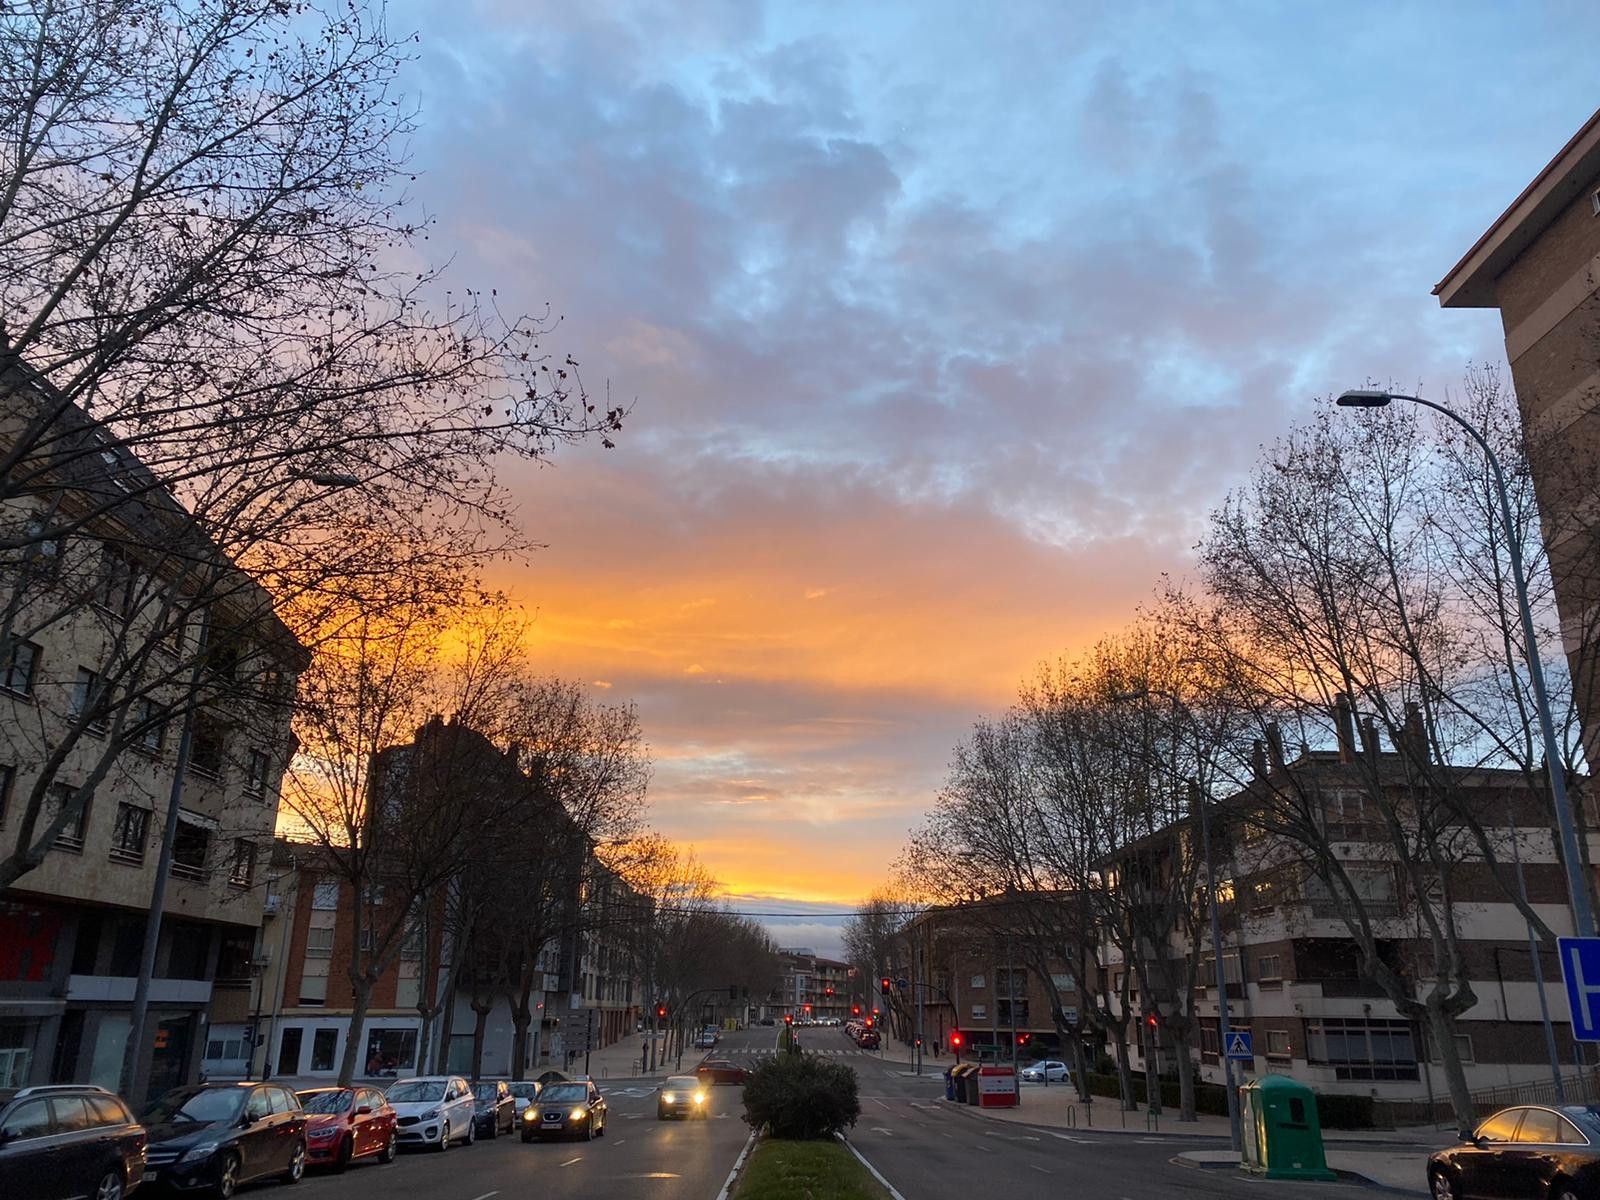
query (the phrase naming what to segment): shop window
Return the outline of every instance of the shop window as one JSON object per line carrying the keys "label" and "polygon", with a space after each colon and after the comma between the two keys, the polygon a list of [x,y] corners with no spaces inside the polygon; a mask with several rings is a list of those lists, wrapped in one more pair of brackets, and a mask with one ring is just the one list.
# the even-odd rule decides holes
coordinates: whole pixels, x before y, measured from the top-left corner
{"label": "shop window", "polygon": [[380,1029],[369,1032],[366,1053],[366,1075],[371,1076],[383,1074],[393,1074],[411,1070],[416,1057],[417,1033],[415,1029]]}
{"label": "shop window", "polygon": [[334,1070],[338,1038],[338,1030],[333,1028],[319,1028],[314,1031],[313,1038],[310,1070],[317,1072]]}

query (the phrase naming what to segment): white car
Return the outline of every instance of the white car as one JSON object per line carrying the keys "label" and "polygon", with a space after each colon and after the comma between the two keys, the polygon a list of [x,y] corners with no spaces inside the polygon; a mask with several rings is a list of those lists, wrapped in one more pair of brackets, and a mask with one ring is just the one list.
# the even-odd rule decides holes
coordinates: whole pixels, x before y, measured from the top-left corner
{"label": "white car", "polygon": [[507,1083],[514,1098],[516,1107],[516,1117],[520,1120],[524,1109],[531,1103],[535,1101],[541,1087],[536,1081],[526,1080]]}
{"label": "white car", "polygon": [[399,1144],[430,1146],[439,1151],[447,1150],[453,1140],[469,1146],[475,1141],[475,1097],[466,1080],[459,1076],[430,1076],[398,1080],[387,1089],[385,1096],[397,1115],[397,1131]]}
{"label": "white car", "polygon": [[1031,1063],[1022,1068],[1020,1074],[1022,1080],[1028,1082],[1071,1082],[1071,1070],[1065,1063],[1053,1060],[1046,1060]]}

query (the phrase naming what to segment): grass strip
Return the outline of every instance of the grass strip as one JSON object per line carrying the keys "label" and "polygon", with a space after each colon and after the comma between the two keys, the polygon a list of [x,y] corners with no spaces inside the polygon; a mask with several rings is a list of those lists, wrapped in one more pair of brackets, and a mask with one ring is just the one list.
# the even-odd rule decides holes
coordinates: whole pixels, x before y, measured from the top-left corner
{"label": "grass strip", "polygon": [[889,1194],[867,1171],[842,1143],[833,1140],[795,1141],[767,1138],[758,1142],[742,1172],[733,1200],[889,1200]]}

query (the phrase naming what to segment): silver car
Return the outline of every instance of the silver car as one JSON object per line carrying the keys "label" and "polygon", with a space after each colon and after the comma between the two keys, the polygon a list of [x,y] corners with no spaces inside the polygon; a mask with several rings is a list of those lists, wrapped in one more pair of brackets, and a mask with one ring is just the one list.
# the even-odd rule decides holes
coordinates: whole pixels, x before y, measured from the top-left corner
{"label": "silver car", "polygon": [[1065,1063],[1055,1060],[1043,1060],[1031,1063],[1022,1068],[1020,1075],[1024,1082],[1053,1082],[1071,1083],[1071,1070]]}

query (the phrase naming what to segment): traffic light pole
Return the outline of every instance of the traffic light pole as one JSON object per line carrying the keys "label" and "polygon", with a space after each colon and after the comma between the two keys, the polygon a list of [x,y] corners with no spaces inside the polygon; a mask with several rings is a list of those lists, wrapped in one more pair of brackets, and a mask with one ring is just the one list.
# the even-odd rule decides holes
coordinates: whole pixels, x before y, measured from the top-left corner
{"label": "traffic light pole", "polygon": [[915,1065],[915,1072],[919,1077],[923,1071],[923,1008],[921,988],[922,983],[916,939],[912,938],[912,1002],[914,1009]]}

